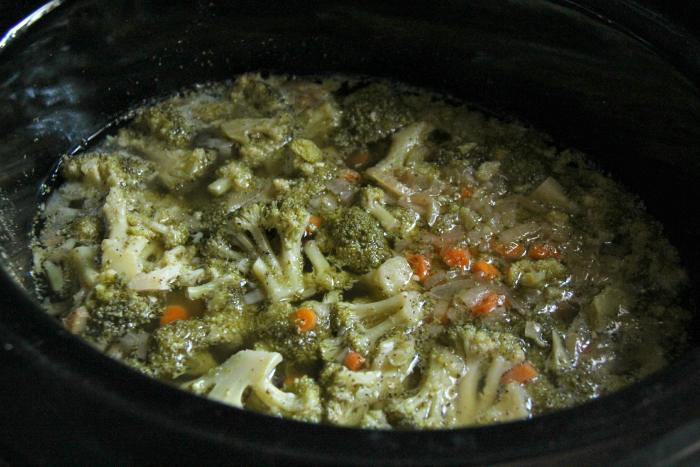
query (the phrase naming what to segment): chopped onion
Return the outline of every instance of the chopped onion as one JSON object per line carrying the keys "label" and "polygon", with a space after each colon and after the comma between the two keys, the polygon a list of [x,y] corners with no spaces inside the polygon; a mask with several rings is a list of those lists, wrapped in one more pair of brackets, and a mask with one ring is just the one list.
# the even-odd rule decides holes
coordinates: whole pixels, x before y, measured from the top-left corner
{"label": "chopped onion", "polygon": [[338,178],[330,181],[327,185],[329,190],[337,195],[340,200],[341,204],[346,205],[350,204],[354,195],[353,184],[343,179]]}
{"label": "chopped onion", "polygon": [[440,269],[430,275],[427,280],[423,284],[425,289],[429,290],[436,286],[438,283],[444,279],[446,275],[445,271]]}
{"label": "chopped onion", "polygon": [[499,236],[500,241],[507,243],[519,240],[525,237],[529,237],[534,235],[540,231],[541,225],[535,222],[519,224],[511,228],[500,233]]}
{"label": "chopped onion", "polygon": [[227,212],[233,212],[250,203],[263,194],[262,190],[258,191],[253,191],[243,192],[237,196],[234,196],[227,199],[225,203]]}
{"label": "chopped onion", "polygon": [[542,347],[546,347],[546,342],[543,341],[541,337],[541,324],[527,320],[524,332],[525,337],[532,339],[538,346]]}
{"label": "chopped onion", "polygon": [[482,301],[491,291],[487,286],[483,285],[478,285],[468,289],[466,289],[455,295],[456,302],[463,304],[465,308],[470,309]]}
{"label": "chopped onion", "polygon": [[266,297],[266,294],[260,289],[255,289],[243,295],[242,300],[247,305],[259,303],[263,301]]}
{"label": "chopped onion", "polygon": [[441,299],[451,299],[456,293],[461,291],[465,289],[474,287],[477,283],[472,279],[463,279],[446,283],[439,286],[435,287],[430,290],[430,294],[436,298]]}

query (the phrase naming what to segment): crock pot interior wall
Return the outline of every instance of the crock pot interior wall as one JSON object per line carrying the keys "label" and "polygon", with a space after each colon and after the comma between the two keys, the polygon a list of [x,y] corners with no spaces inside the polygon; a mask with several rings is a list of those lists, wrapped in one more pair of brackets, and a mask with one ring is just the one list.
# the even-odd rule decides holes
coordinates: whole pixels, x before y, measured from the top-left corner
{"label": "crock pot interior wall", "polygon": [[[569,2],[476,0],[468,2],[398,3],[388,2],[164,2],[125,1],[67,1],[0,51],[0,156],[5,170],[0,175],[0,244],[6,271],[17,282],[29,287],[27,238],[40,186],[60,155],[72,149],[116,117],[150,99],[200,83],[223,80],[250,70],[304,74],[339,72],[391,78],[448,93],[496,113],[519,118],[546,131],[558,141],[590,153],[602,167],[644,198],[651,212],[665,224],[694,278],[699,258],[694,234],[698,222],[691,210],[699,198],[694,182],[700,168],[700,95],[695,85],[652,50],[655,43],[646,44]],[[36,387],[22,397],[5,385],[0,392],[11,403],[0,420],[18,425],[13,442],[0,441],[12,456],[46,463],[102,460],[120,463],[166,456],[167,461],[203,459],[216,463],[221,450],[236,456],[291,456],[308,461],[413,464],[495,463],[523,456],[540,465],[574,462],[595,455],[608,460],[643,446],[700,415],[700,399],[678,403],[700,378],[697,348],[675,366],[621,394],[570,411],[522,423],[442,434],[420,434],[421,450],[412,445],[420,438],[411,433],[367,433],[295,424],[219,407],[139,376],[92,351],[35,309],[5,277],[0,335],[24,351],[12,368],[43,389],[46,400],[37,397]],[[153,445],[162,440],[158,428],[182,445],[169,451]],[[340,437],[362,440],[354,449],[340,448]],[[192,456],[191,447],[214,449],[202,457]],[[77,415],[69,396],[76,396],[82,409]],[[47,373],[59,381],[45,382]]]}

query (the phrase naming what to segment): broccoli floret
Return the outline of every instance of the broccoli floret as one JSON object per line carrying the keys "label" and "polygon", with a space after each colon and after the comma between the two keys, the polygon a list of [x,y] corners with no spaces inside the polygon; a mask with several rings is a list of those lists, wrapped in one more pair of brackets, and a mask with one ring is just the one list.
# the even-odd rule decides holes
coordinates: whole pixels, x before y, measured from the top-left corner
{"label": "broccoli floret", "polygon": [[[240,408],[247,407],[260,410],[271,415],[311,422],[319,422],[321,418],[320,390],[317,384],[308,377],[299,378],[285,388],[289,391],[284,391],[275,386],[271,380],[276,367],[282,360],[282,356],[274,352],[243,350],[232,356],[221,365],[212,369],[205,375],[200,378],[182,385],[185,389]],[[252,394],[246,397],[248,387]]]}
{"label": "broccoli floret", "polygon": [[155,168],[154,164],[139,158],[118,153],[106,153],[94,152],[69,156],[63,159],[60,171],[62,176],[69,181],[86,183],[97,188],[107,188],[117,186],[137,185],[146,183],[155,175]]}
{"label": "broccoli floret", "polygon": [[94,245],[99,244],[104,237],[105,233],[105,227],[103,218],[97,214],[87,214],[78,217],[71,223],[68,231],[71,238],[75,238],[79,245]]}
{"label": "broccoli floret", "polygon": [[309,240],[304,243],[304,251],[314,271],[306,274],[305,277],[306,288],[326,292],[341,289],[347,289],[353,286],[354,280],[352,276],[347,272],[330,264],[314,240]]}
{"label": "broccoli floret", "polygon": [[385,194],[383,190],[375,187],[368,186],[363,189],[361,193],[361,202],[366,211],[370,213],[380,224],[385,231],[389,232],[393,232],[401,228],[400,222],[387,210],[383,203],[384,203]]}
{"label": "broccoli floret", "polygon": [[426,157],[427,161],[435,164],[441,167],[448,167],[474,157],[475,162],[479,162],[484,151],[480,149],[476,143],[472,142],[461,144],[452,141],[448,141],[432,149]]}
{"label": "broccoli floret", "polygon": [[510,420],[526,417],[530,414],[527,396],[515,381],[504,385],[502,379],[504,373],[525,360],[522,340],[510,334],[478,329],[471,325],[452,326],[448,333],[448,339],[453,341],[465,365],[465,372],[456,385],[456,397],[449,415],[448,426],[464,426]]}
{"label": "broccoli floret", "polygon": [[331,87],[328,83],[296,82],[292,81],[290,84],[293,90],[292,95],[295,99],[294,106],[296,121],[299,128],[299,135],[306,138],[324,137],[340,125],[342,113],[331,91]]}
{"label": "broccoli floret", "polygon": [[186,120],[181,111],[180,112],[171,102],[148,107],[140,111],[134,119],[131,127],[138,136],[144,136],[151,137],[162,142],[173,148],[184,148],[188,146],[193,136],[193,129],[186,124]]}
{"label": "broccoli floret", "polygon": [[195,249],[182,245],[187,241],[193,220],[190,210],[184,207],[182,202],[171,196],[165,196],[149,191],[142,191],[130,188],[112,187],[106,199],[103,211],[108,229],[108,236],[102,242],[102,271],[111,269],[123,275],[127,281],[136,280],[130,286],[143,290],[169,290],[179,277],[192,279],[193,270],[197,268],[188,264],[194,257]]}
{"label": "broccoli floret", "polygon": [[288,113],[279,113],[278,115],[268,118],[240,118],[227,121],[220,125],[221,132],[231,140],[239,144],[239,153],[243,160],[252,167],[258,167],[265,163],[273,153],[289,142],[292,136],[292,120]]}
{"label": "broccoli floret", "polygon": [[419,325],[424,317],[423,300],[420,294],[414,291],[400,293],[394,296],[378,302],[362,303],[336,302],[331,305],[332,319],[338,337],[326,339],[322,342],[321,349],[324,360],[331,361],[347,348],[366,356],[370,354],[375,347],[379,339],[393,331],[399,330],[407,335]]}
{"label": "broccoli floret", "polygon": [[227,192],[232,189],[239,191],[244,190],[250,186],[253,181],[253,174],[251,169],[242,163],[234,160],[229,162],[217,169],[216,174],[217,179],[207,186],[208,190],[212,195],[219,196]]}
{"label": "broccoli floret", "polygon": [[525,259],[517,261],[511,264],[505,277],[505,281],[512,286],[520,285],[528,287],[539,287],[552,280],[562,278],[566,275],[566,268],[556,258],[546,258],[548,259],[538,260]]}
{"label": "broccoli floret", "polygon": [[211,261],[209,266],[200,278],[205,281],[199,285],[187,287],[186,291],[187,297],[191,300],[204,300],[208,313],[215,313],[223,310],[238,309],[242,306],[243,288],[245,281],[238,271],[230,267],[230,263],[223,261]]}
{"label": "broccoli floret", "polygon": [[[238,210],[227,224],[223,226],[224,231],[238,247],[247,253],[254,260],[251,270],[267,293],[271,301],[275,302],[294,297],[303,296],[304,284],[303,269],[302,240],[310,215],[299,202],[291,199],[266,203],[252,203]],[[267,233],[269,231],[275,231],[279,242],[279,253],[275,253]]]}
{"label": "broccoli floret", "polygon": [[412,118],[410,111],[397,94],[384,84],[373,83],[356,91],[344,99],[342,103],[343,111],[343,117],[341,130],[336,137],[336,142],[344,147],[352,144],[363,144],[377,141],[389,135],[399,128],[411,122]]}
{"label": "broccoli floret", "polygon": [[409,162],[421,162],[425,156],[425,149],[424,142],[432,128],[428,123],[418,122],[404,128],[393,135],[391,147],[387,156],[376,165],[366,170],[366,175],[375,181],[388,192],[399,198],[413,195],[415,190],[400,182],[396,176],[396,170],[408,168]]}
{"label": "broccoli floret", "polygon": [[231,90],[229,96],[230,100],[236,104],[238,114],[242,115],[258,117],[270,117],[274,115],[279,111],[288,110],[289,106],[285,94],[281,91],[280,84],[272,79],[263,79],[260,74],[247,74],[239,76]]}
{"label": "broccoli floret", "polygon": [[327,215],[317,235],[317,240],[322,251],[333,251],[337,263],[353,272],[363,274],[375,269],[392,256],[391,251],[383,231],[374,218],[360,207],[351,207],[349,208],[338,208]]}
{"label": "broccoli floret", "polygon": [[202,362],[213,362],[210,350],[217,347],[220,351],[224,350],[235,351],[243,345],[253,330],[253,323],[252,311],[245,309],[238,309],[234,307],[214,313],[208,313],[201,317],[175,321],[159,328],[153,333],[148,359],[149,366],[156,377],[167,379],[174,379],[186,374],[194,376],[198,376],[208,369]]}
{"label": "broccoli floret", "polygon": [[[311,365],[320,359],[319,342],[330,334],[330,320],[327,305],[323,305],[316,302],[305,302],[298,306],[294,306],[288,302],[272,303],[256,316],[256,333],[258,339],[255,345],[255,349],[279,352],[285,359],[303,367]],[[310,330],[303,330],[295,323],[295,312],[302,308],[308,308],[316,313],[317,319],[315,326]]]}
{"label": "broccoli floret", "polygon": [[378,346],[369,369],[360,371],[353,371],[340,364],[333,362],[326,364],[320,377],[324,393],[325,419],[335,425],[355,426],[360,425],[366,428],[390,428],[382,411],[376,409],[377,404],[381,404],[395,393],[402,390],[404,382],[408,376],[412,374],[418,360],[413,339],[398,331],[396,334],[382,341]]}
{"label": "broccoli floret", "polygon": [[82,335],[89,340],[106,347],[129,331],[134,332],[145,329],[149,330],[154,327],[161,313],[161,305],[155,302],[131,289],[120,275],[114,274],[101,274],[100,283],[94,287],[94,296],[95,304],[89,308],[90,318]]}
{"label": "broccoli floret", "polygon": [[152,162],[156,170],[156,178],[171,192],[185,193],[197,186],[197,182],[210,173],[218,156],[218,152],[212,149],[198,148],[167,148],[159,141],[147,138],[143,138],[128,131],[123,131],[118,134],[117,144],[131,152],[139,153],[147,160]]}
{"label": "broccoli floret", "polygon": [[188,320],[178,320],[157,329],[153,334],[147,360],[150,368],[154,376],[163,379],[174,379],[188,373],[191,363],[202,359],[202,355],[208,354],[209,345],[206,339],[208,332],[208,325],[200,319],[190,319]]}
{"label": "broccoli floret", "polygon": [[395,425],[411,428],[443,428],[447,426],[446,414],[451,411],[451,407],[454,403],[456,382],[464,373],[465,365],[462,359],[445,347],[436,346],[431,349],[428,366],[423,372],[419,386],[403,395],[399,395],[388,401],[385,411],[390,422]]}
{"label": "broccoli floret", "polygon": [[323,153],[314,142],[308,139],[300,138],[296,138],[289,145],[290,150],[306,162],[314,163],[323,161],[324,157]]}

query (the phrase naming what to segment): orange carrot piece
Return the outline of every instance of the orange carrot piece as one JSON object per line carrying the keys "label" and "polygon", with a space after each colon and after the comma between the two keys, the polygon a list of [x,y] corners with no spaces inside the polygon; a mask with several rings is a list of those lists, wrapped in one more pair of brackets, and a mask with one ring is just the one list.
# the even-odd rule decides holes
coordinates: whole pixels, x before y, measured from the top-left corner
{"label": "orange carrot piece", "polygon": [[535,378],[538,376],[538,373],[534,367],[529,363],[525,362],[517,365],[503,375],[501,380],[504,385],[509,383],[515,381],[522,384]]}
{"label": "orange carrot piece", "polygon": [[298,327],[300,331],[304,332],[308,332],[314,329],[318,321],[318,317],[316,313],[312,310],[308,308],[300,308],[294,312],[293,317],[294,324]]}
{"label": "orange carrot piece", "polygon": [[290,375],[285,378],[283,382],[284,385],[289,385],[293,384],[296,380],[300,378],[302,376],[296,375]]}
{"label": "orange carrot piece", "polygon": [[563,256],[557,249],[555,245],[549,244],[540,243],[536,243],[531,245],[528,251],[528,255],[535,259],[542,259],[547,258],[553,256],[558,259],[561,259]]}
{"label": "orange carrot piece", "polygon": [[358,371],[363,367],[365,362],[365,358],[361,354],[354,352],[349,352],[344,360],[344,364],[349,370],[354,371]]}
{"label": "orange carrot piece", "polygon": [[431,266],[431,262],[424,255],[418,254],[410,254],[410,253],[406,255],[406,259],[416,275],[417,275],[420,281],[425,281],[429,277]]}
{"label": "orange carrot piece", "polygon": [[164,326],[172,322],[179,320],[186,320],[190,317],[188,311],[183,307],[179,305],[173,304],[166,306],[160,318],[160,325]]}
{"label": "orange carrot piece", "polygon": [[479,259],[472,265],[471,270],[474,273],[481,273],[485,276],[493,276],[495,277],[500,276],[500,271],[494,266],[483,259]]}
{"label": "orange carrot piece", "polygon": [[476,315],[481,315],[489,313],[498,307],[499,303],[499,298],[497,292],[491,291],[478,303],[471,308],[472,313]]}
{"label": "orange carrot piece", "polygon": [[473,189],[468,185],[466,184],[462,184],[459,188],[459,194],[460,198],[465,199],[469,199],[471,198],[473,193]]}
{"label": "orange carrot piece", "polygon": [[441,259],[450,267],[459,267],[463,269],[468,269],[471,261],[471,254],[467,248],[448,246],[441,250]]}
{"label": "orange carrot piece", "polygon": [[348,182],[354,183],[359,181],[361,177],[359,173],[356,171],[351,169],[347,169],[343,171],[343,179]]}
{"label": "orange carrot piece", "polygon": [[310,236],[314,235],[317,230],[321,227],[322,223],[322,218],[316,215],[311,215],[308,222],[306,229],[303,236]]}
{"label": "orange carrot piece", "polygon": [[504,244],[500,242],[492,242],[491,246],[494,251],[501,256],[507,259],[515,259],[520,257],[524,255],[525,251],[525,247],[521,244],[517,242],[511,242]]}
{"label": "orange carrot piece", "polygon": [[365,165],[369,162],[370,158],[369,152],[365,150],[358,150],[353,153],[346,159],[346,163],[350,168],[355,169],[360,168]]}

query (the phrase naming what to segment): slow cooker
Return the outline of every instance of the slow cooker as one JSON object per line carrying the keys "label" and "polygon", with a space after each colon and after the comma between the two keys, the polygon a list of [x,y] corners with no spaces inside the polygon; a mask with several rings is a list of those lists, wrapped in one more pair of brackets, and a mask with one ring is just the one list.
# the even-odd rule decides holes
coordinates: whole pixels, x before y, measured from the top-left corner
{"label": "slow cooker", "polygon": [[694,4],[595,0],[446,0],[441,2],[213,0],[160,2],[155,0],[54,0],[48,3],[14,2],[2,7],[2,26],[9,31],[0,40],[0,252],[0,464],[71,465],[429,465],[570,466],[574,465],[685,466],[700,464],[700,350],[696,323],[690,351],[668,368],[623,391],[568,410],[519,422],[449,431],[371,431],[306,424],[245,412],[185,393],[123,367],[76,338],[42,310],[32,294],[31,255],[28,246],[34,212],[59,158],[97,138],[108,124],[143,103],[201,83],[222,81],[251,70],[302,75],[337,73],[389,78],[444,93],[497,115],[518,119],[551,135],[559,143],[587,152],[598,165],[643,199],[649,212],[665,225],[665,233],[678,248],[691,280],[686,304],[694,310],[700,281],[697,208],[700,196],[700,41],[688,14],[700,11]]}

